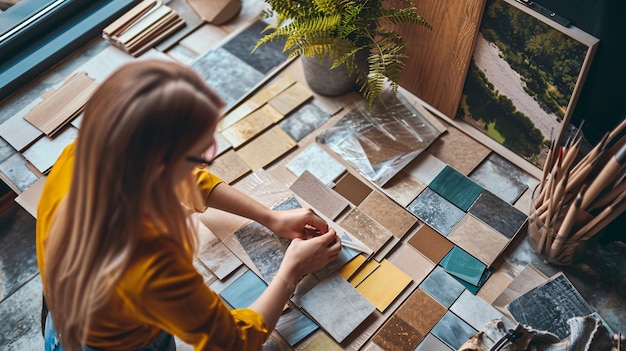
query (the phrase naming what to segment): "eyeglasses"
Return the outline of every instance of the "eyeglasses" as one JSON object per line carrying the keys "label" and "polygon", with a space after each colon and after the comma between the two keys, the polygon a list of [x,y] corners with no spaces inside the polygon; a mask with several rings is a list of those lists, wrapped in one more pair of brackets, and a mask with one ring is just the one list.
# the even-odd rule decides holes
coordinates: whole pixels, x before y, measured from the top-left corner
{"label": "eyeglasses", "polygon": [[211,165],[215,157],[217,150],[217,143],[215,139],[214,139],[207,149],[199,157],[193,156],[187,156],[186,161],[200,164],[200,167],[203,168]]}

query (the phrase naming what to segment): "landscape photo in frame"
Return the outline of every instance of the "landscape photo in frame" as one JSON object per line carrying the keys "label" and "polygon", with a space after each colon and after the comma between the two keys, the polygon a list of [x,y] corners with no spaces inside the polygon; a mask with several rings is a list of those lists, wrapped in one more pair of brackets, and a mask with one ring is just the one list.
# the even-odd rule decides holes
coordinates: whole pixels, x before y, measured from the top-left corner
{"label": "landscape photo in frame", "polygon": [[542,170],[551,141],[561,143],[599,40],[573,26],[565,27],[513,0],[487,0],[459,107],[455,119],[461,120],[507,149]]}

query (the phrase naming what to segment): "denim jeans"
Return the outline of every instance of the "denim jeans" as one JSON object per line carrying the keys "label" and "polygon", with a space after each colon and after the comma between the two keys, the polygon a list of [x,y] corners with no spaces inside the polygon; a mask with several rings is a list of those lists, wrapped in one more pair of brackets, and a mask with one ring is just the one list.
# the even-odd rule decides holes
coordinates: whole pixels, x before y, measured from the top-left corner
{"label": "denim jeans", "polygon": [[[153,342],[145,347],[132,351],[176,351],[175,339],[169,334],[165,332],[161,332]],[[62,351],[61,345],[55,330],[53,322],[49,314],[48,314],[45,325],[44,340],[45,351]],[[84,351],[102,351],[102,350],[89,347],[90,346],[85,346]]]}

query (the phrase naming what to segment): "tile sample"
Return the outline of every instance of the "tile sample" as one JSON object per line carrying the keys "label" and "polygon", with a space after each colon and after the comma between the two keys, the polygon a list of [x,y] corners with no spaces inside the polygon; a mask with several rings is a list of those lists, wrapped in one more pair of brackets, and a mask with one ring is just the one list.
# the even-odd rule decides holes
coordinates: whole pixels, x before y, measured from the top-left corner
{"label": "tile sample", "polygon": [[316,143],[314,143],[299,153],[296,157],[286,164],[286,168],[298,177],[306,170],[325,184],[329,184],[346,171],[346,167],[338,161],[321,147]]}
{"label": "tile sample", "polygon": [[336,219],[349,205],[348,201],[343,198],[336,193],[308,171],[304,171],[289,188],[296,194],[318,211],[332,220]]}
{"label": "tile sample", "polygon": [[481,163],[491,152],[491,150],[463,132],[456,128],[447,128],[447,133],[444,134],[431,145],[427,151],[445,163],[449,165],[463,174],[467,175]]}
{"label": "tile sample", "polygon": [[446,238],[451,241],[480,260],[488,266],[492,265],[502,252],[509,242],[509,239],[474,217],[470,215],[466,215]]}
{"label": "tile sample", "polygon": [[371,260],[366,262],[361,266],[359,268],[348,280],[351,286],[356,287],[366,279],[370,275],[381,266],[376,260]]}
{"label": "tile sample", "polygon": [[428,225],[424,223],[417,231],[407,242],[410,245],[429,259],[436,264],[454,247],[453,243],[445,237],[437,232]]}
{"label": "tile sample", "polygon": [[407,209],[425,223],[429,225],[443,235],[447,236],[462,218],[466,213],[427,187],[407,208]]}
{"label": "tile sample", "polygon": [[15,153],[0,164],[0,171],[2,180],[7,179],[11,184],[15,185],[20,192],[24,191],[37,181],[40,178],[26,165],[26,161],[19,153]]}
{"label": "tile sample", "polygon": [[441,267],[437,266],[423,282],[418,286],[440,303],[446,307],[450,307],[453,303],[463,291],[465,289],[463,285],[450,275]]}
{"label": "tile sample", "polygon": [[229,107],[244,96],[264,78],[264,74],[255,69],[228,51],[218,47],[208,52],[194,61],[190,67],[200,74],[207,84],[216,91]]}
{"label": "tile sample", "polygon": [[265,167],[289,151],[296,146],[295,141],[288,136],[280,127],[275,126],[270,129],[236,151],[239,156],[248,164],[253,171]]}
{"label": "tile sample", "polygon": [[383,350],[392,351],[412,351],[422,340],[424,336],[408,323],[395,315],[392,315],[385,323],[382,327],[374,336],[372,340],[373,342],[382,347]]}
{"label": "tile sample", "polygon": [[416,217],[378,191],[374,191],[357,207],[362,211],[386,228],[395,236],[401,239],[414,226],[417,221]]}
{"label": "tile sample", "polygon": [[[332,274],[320,282],[298,300],[293,302],[302,308],[328,333],[332,336],[334,340],[340,343],[366,319],[371,314],[375,311],[375,307],[364,298],[360,293],[338,274]],[[332,300],[334,303],[327,303]]]}
{"label": "tile sample", "polygon": [[432,334],[429,333],[419,345],[414,351],[455,351]]}
{"label": "tile sample", "polygon": [[418,288],[412,293],[398,309],[395,313],[396,316],[407,322],[423,335],[425,335],[431,330],[447,311],[447,308],[437,301],[424,291]]}
{"label": "tile sample", "polygon": [[[38,206],[43,190],[47,177],[42,177],[15,198],[14,200],[34,218],[37,219],[37,212]],[[5,250],[0,250],[0,252],[8,252]],[[3,225],[2,227],[4,228],[8,227]]]}
{"label": "tile sample", "polygon": [[218,132],[215,132],[214,137],[214,142],[217,146],[216,153],[215,157],[218,157],[225,152],[231,149],[232,149],[232,147],[228,141]]}
{"label": "tile sample", "polygon": [[403,171],[400,171],[383,186],[381,190],[388,196],[403,207],[408,206],[426,187],[426,185],[408,173]]}
{"label": "tile sample", "polygon": [[483,330],[484,326],[491,320],[496,319],[502,319],[503,315],[494,307],[481,298],[472,294],[470,291],[465,290],[450,308],[451,311],[466,322],[476,330]]}
{"label": "tile sample", "polygon": [[387,260],[382,260],[379,267],[356,287],[358,291],[370,301],[380,312],[384,312],[389,306],[402,292],[412,281],[411,277],[409,276]]}
{"label": "tile sample", "polygon": [[528,182],[531,177],[523,171],[493,151],[483,162],[470,173],[469,177],[488,190],[510,204],[514,204],[519,198],[529,187]]}
{"label": "tile sample", "polygon": [[260,38],[266,34],[264,31],[267,25],[263,20],[258,20],[227,41],[222,46],[223,49],[228,51],[260,72],[265,74],[274,68],[287,60],[288,54],[283,51],[284,42],[280,41],[266,43],[253,51],[254,47]]}
{"label": "tile sample", "polygon": [[[354,259],[358,256],[362,257],[359,252],[349,248],[343,245],[337,258],[331,262],[324,267],[314,272],[315,276],[320,280],[324,278],[329,274],[336,271],[341,267],[343,267]],[[344,234],[341,238],[342,243],[351,242],[351,240],[348,236]]]}
{"label": "tile sample", "polygon": [[437,265],[420,253],[417,252],[408,245],[400,245],[388,258],[388,260],[412,278],[416,284],[420,284]]}
{"label": "tile sample", "polygon": [[468,212],[509,238],[513,238],[527,219],[527,215],[498,197],[488,191],[484,191],[478,198],[474,204],[470,207]]}
{"label": "tile sample", "polygon": [[472,336],[478,332],[469,325],[451,312],[447,312],[442,318],[434,327],[431,332],[434,335],[456,351]]}
{"label": "tile sample", "polygon": [[256,222],[253,222],[236,231],[234,235],[238,240],[246,251],[258,269],[263,280],[269,283],[278,271],[288,245],[267,228]]}
{"label": "tile sample", "polygon": [[484,189],[481,187],[472,180],[449,166],[447,166],[427,185],[433,190],[464,211],[467,211]]}
{"label": "tile sample", "polygon": [[211,165],[205,169],[216,175],[228,184],[230,184],[238,180],[251,171],[249,167],[234,150],[229,150],[215,159]]}
{"label": "tile sample", "polygon": [[351,260],[338,269],[337,268],[337,273],[341,276],[349,282],[351,278],[361,267],[361,266],[365,264],[366,260],[365,256],[361,255],[357,255]]}
{"label": "tile sample", "polygon": [[497,298],[493,301],[492,305],[496,307],[502,308],[525,293],[542,284],[548,280],[548,277],[537,268],[531,264],[527,264],[507,286]]}
{"label": "tile sample", "polygon": [[281,315],[274,329],[288,342],[290,346],[294,346],[316,330],[319,329],[318,325],[305,315],[299,309],[288,309]]}
{"label": "tile sample", "polygon": [[303,84],[297,82],[278,95],[269,100],[268,103],[280,113],[285,116],[287,115],[303,104],[307,101],[313,98],[313,94],[311,90]]}
{"label": "tile sample", "polygon": [[469,283],[476,286],[478,285],[486,268],[485,264],[457,246],[456,246],[441,260],[440,264],[448,273]]}
{"label": "tile sample", "polygon": [[0,325],[0,335],[2,335],[2,346],[3,350],[39,350],[43,348],[43,342],[41,326],[42,292],[43,290],[40,276],[35,276],[14,293],[2,300],[2,304],[0,304],[0,317],[3,321]]}
{"label": "tile sample", "polygon": [[393,234],[358,208],[354,208],[338,223],[339,225],[376,253],[378,251],[393,237]]}
{"label": "tile sample", "polygon": [[354,205],[357,206],[372,192],[372,188],[364,183],[358,178],[348,171],[346,174],[337,181],[333,189],[349,201]]}
{"label": "tile sample", "polygon": [[303,105],[279,122],[281,128],[296,141],[300,141],[331,118],[330,114],[324,111],[312,102],[303,104]]}
{"label": "tile sample", "polygon": [[22,152],[23,157],[27,160],[41,173],[46,174],[54,164],[65,148],[68,145],[77,137],[78,131],[77,129],[71,126],[67,126],[52,138],[44,136],[36,141]]}
{"label": "tile sample", "polygon": [[310,338],[310,340],[297,349],[301,351],[317,351],[321,350],[328,351],[341,351],[345,350],[323,331],[320,331]]}
{"label": "tile sample", "polygon": [[197,257],[218,279],[223,280],[229,275],[243,264],[241,260],[224,245],[207,227],[200,223],[199,228],[199,235],[201,239],[201,243],[198,249]]}
{"label": "tile sample", "polygon": [[274,124],[274,120],[282,116],[274,109],[268,105],[263,106],[220,132],[223,137],[236,149],[265,130]]}
{"label": "tile sample", "polygon": [[408,173],[426,185],[427,185],[446,167],[446,163],[427,152],[424,152],[418,157],[404,168],[404,171]]}
{"label": "tile sample", "polygon": [[26,113],[43,100],[38,98],[23,109],[5,121],[0,126],[0,136],[16,150],[21,151],[33,142],[43,134],[41,131],[24,119]]}
{"label": "tile sample", "polygon": [[220,296],[233,308],[246,308],[260,296],[267,287],[267,284],[251,270],[248,270],[241,276],[234,281],[227,287],[221,291]]}

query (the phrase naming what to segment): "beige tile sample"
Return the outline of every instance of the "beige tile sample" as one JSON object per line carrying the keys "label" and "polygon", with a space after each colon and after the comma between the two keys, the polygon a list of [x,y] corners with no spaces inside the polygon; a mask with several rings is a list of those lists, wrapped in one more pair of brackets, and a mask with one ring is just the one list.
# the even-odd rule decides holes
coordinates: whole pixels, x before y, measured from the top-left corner
{"label": "beige tile sample", "polygon": [[494,262],[508,243],[509,239],[471,215],[466,215],[452,231],[447,237],[451,241],[489,266]]}
{"label": "beige tile sample", "polygon": [[43,134],[40,130],[24,119],[24,115],[32,108],[42,101],[42,99],[38,98],[14,115],[0,124],[0,136],[15,149],[19,152],[21,151],[37,139]]}
{"label": "beige tile sample", "polygon": [[37,210],[39,201],[46,181],[46,176],[38,180],[29,187],[15,198],[15,202],[19,204],[36,219],[37,217]]}
{"label": "beige tile sample", "polygon": [[455,245],[445,237],[426,224],[423,224],[412,237],[408,239],[407,243],[421,253],[435,264],[439,262],[452,248]]}
{"label": "beige tile sample", "polygon": [[309,204],[317,211],[318,211],[332,220],[335,220],[349,205],[348,201],[336,193],[317,178],[307,171],[305,170],[290,187],[291,190]]}
{"label": "beige tile sample", "polygon": [[393,236],[393,234],[358,208],[353,208],[338,224],[364,244],[374,251],[374,253],[380,250]]}
{"label": "beige tile sample", "polygon": [[397,174],[384,185],[381,190],[388,196],[403,207],[407,207],[426,187],[426,185],[410,174],[404,171],[401,171]]}
{"label": "beige tile sample", "polygon": [[267,102],[281,114],[286,115],[293,111],[296,108],[313,97],[313,93],[303,84],[299,83],[295,83],[285,90]]}
{"label": "beige tile sample", "polygon": [[348,172],[337,181],[333,189],[349,201],[354,205],[357,206],[372,192],[372,188],[363,182],[350,172]]}
{"label": "beige tile sample", "polygon": [[454,168],[466,176],[475,168],[490,154],[491,150],[471,137],[452,126],[448,126],[448,133],[442,135],[439,139],[435,140],[427,150],[431,154]]}
{"label": "beige tile sample", "polygon": [[200,242],[197,257],[218,279],[223,280],[243,264],[241,260],[232,252],[204,225],[200,224],[198,227]]}
{"label": "beige tile sample", "polygon": [[362,211],[389,230],[394,236],[401,239],[417,222],[417,218],[402,207],[394,202],[378,191],[374,191],[357,207]]}
{"label": "beige tile sample", "polygon": [[215,159],[211,165],[205,168],[210,172],[221,178],[226,183],[230,184],[238,180],[251,171],[249,167],[234,150],[229,150]]}
{"label": "beige tile sample", "polygon": [[446,167],[446,163],[434,156],[427,152],[423,152],[414,160],[409,163],[403,170],[408,173],[426,185],[427,185]]}
{"label": "beige tile sample", "polygon": [[269,105],[265,105],[263,106],[220,132],[223,137],[236,149],[274,124],[274,122],[283,117],[274,108]]}
{"label": "beige tile sample", "polygon": [[406,244],[401,244],[388,258],[388,260],[412,278],[415,283],[418,284],[422,282],[434,268],[437,265],[427,258],[422,254]]}
{"label": "beige tile sample", "polygon": [[22,155],[40,172],[44,174],[48,172],[67,145],[74,141],[78,133],[77,129],[71,126],[67,126],[53,138],[44,135],[44,136],[36,141],[22,152]]}
{"label": "beige tile sample", "polygon": [[407,287],[412,281],[411,277],[387,260],[382,260],[379,267],[362,281],[356,288],[359,292],[369,300],[380,312],[384,312],[389,306]]}
{"label": "beige tile sample", "polygon": [[248,164],[253,171],[268,165],[289,151],[296,146],[296,142],[290,137],[278,126],[275,126],[270,129],[236,151],[239,156]]}
{"label": "beige tile sample", "polygon": [[297,349],[303,351],[318,351],[322,350],[327,351],[340,351],[344,350],[340,345],[336,343],[333,339],[324,332],[320,330],[320,331],[313,335],[308,341],[304,341],[304,344]]}

